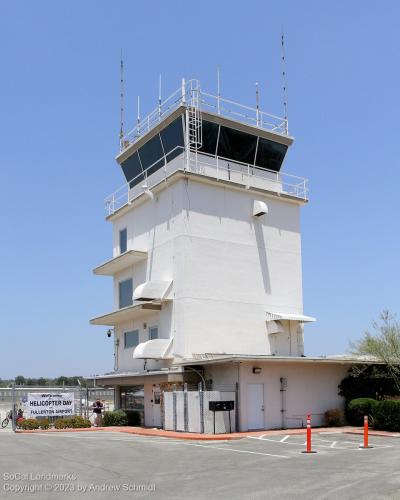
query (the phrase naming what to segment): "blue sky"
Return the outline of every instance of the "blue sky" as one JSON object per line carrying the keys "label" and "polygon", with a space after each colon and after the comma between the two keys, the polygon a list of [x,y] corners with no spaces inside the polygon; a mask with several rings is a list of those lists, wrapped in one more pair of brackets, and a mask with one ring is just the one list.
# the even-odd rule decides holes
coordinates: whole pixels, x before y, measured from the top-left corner
{"label": "blue sky", "polygon": [[349,339],[357,339],[384,307],[399,313],[399,268],[400,242],[398,208],[400,181],[398,153],[400,71],[398,66],[400,5],[395,0],[382,3],[370,1],[248,1],[234,4],[228,1],[191,3],[180,1],[74,1],[64,2],[3,0],[0,4],[0,131],[1,243],[0,247],[1,377],[99,373],[113,368],[112,341],[105,336],[105,328],[88,326],[88,318],[111,309],[112,295],[110,278],[94,277],[90,269],[111,256],[111,226],[103,220],[103,198],[123,183],[123,176],[114,160],[118,145],[119,115],[119,60],[121,47],[125,58],[127,124],[134,126],[136,95],[140,95],[144,112],[156,106],[158,74],[162,72],[165,94],[175,90],[182,76],[200,78],[203,88],[216,89],[216,66],[221,66],[222,95],[250,105],[254,103],[254,82],[259,80],[262,108],[281,115],[280,30],[285,25],[290,131],[296,138],[284,170],[310,178],[310,203],[303,211],[304,313],[318,317],[318,322],[306,328],[305,346],[308,355],[341,353],[347,349]]}

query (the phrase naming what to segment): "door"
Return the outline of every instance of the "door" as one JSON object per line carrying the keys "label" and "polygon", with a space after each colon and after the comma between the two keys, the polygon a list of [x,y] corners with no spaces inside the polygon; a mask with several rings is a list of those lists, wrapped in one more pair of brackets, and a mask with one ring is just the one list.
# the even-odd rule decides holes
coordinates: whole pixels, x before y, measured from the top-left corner
{"label": "door", "polygon": [[160,388],[158,384],[154,385],[153,384],[152,403],[153,425],[153,427],[161,427],[161,395]]}
{"label": "door", "polygon": [[264,384],[260,384],[247,384],[247,403],[248,425],[248,430],[265,429],[264,414]]}

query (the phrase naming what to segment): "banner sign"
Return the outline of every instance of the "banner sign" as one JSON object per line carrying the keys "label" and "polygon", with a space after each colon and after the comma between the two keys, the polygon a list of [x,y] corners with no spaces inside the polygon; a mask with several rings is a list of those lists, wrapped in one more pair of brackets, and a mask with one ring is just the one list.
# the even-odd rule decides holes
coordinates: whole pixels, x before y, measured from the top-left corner
{"label": "banner sign", "polygon": [[31,418],[39,417],[60,416],[70,416],[74,415],[74,393],[28,393],[27,408]]}

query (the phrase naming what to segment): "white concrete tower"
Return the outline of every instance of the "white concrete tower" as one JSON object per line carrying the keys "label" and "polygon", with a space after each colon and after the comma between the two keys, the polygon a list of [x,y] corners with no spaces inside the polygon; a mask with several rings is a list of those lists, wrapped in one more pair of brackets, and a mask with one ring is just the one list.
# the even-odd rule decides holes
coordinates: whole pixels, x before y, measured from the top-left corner
{"label": "white concrete tower", "polygon": [[121,140],[121,150],[116,159],[126,178],[126,184],[106,199],[106,217],[113,225],[113,259],[95,268],[94,273],[112,276],[114,281],[114,306],[111,312],[92,319],[91,324],[115,327],[115,373],[149,373],[167,376],[177,366],[214,355],[250,355],[303,356],[303,323],[314,319],[303,315],[300,209],[307,201],[306,179],[280,172],[292,139],[288,133],[287,120],[202,92],[197,80],[187,82],[137,125],[135,129]]}

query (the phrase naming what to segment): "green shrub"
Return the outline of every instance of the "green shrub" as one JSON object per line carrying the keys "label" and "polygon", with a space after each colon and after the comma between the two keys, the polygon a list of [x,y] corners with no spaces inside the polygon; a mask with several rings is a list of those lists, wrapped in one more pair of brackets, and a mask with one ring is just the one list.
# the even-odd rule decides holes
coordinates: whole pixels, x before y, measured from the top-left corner
{"label": "green shrub", "polygon": [[374,428],[381,430],[393,431],[400,432],[400,401],[396,400],[386,400],[384,401],[380,401],[375,407],[373,413],[374,424]]}
{"label": "green shrub", "polygon": [[68,418],[60,418],[55,421],[54,426],[55,429],[63,429],[68,428],[70,427],[70,423]]}
{"label": "green shrub", "polygon": [[44,430],[47,429],[49,429],[50,425],[50,423],[48,419],[46,418],[39,420],[40,428]]}
{"label": "green shrub", "polygon": [[113,411],[104,413],[103,421],[103,425],[106,426],[127,426],[128,424],[128,418],[126,412],[122,410],[115,410]]}
{"label": "green shrub", "polygon": [[57,429],[76,428],[90,428],[91,424],[89,420],[80,416],[75,416],[74,417],[66,418],[62,418],[55,421],[54,427]]}
{"label": "green shrub", "polygon": [[375,400],[370,398],[357,398],[349,402],[346,409],[346,415],[348,422],[352,425],[358,426],[363,425],[364,417],[365,415],[372,416],[374,412],[374,409],[379,402]]}
{"label": "green shrub", "polygon": [[325,412],[325,417],[326,425],[329,426],[339,426],[343,425],[343,420],[344,420],[343,416],[343,412],[339,409],[332,409]]}
{"label": "green shrub", "polygon": [[40,425],[40,424],[39,420],[29,418],[27,419],[23,419],[20,423],[20,425],[21,429],[26,430],[30,430],[39,429]]}
{"label": "green shrub", "polygon": [[72,428],[89,428],[91,427],[91,423],[90,420],[80,416],[74,416],[69,419],[70,423]]}

